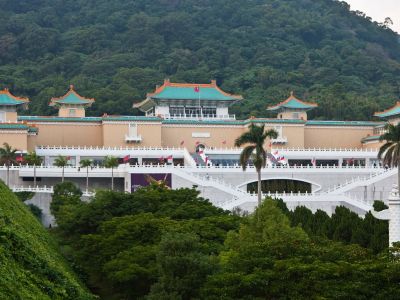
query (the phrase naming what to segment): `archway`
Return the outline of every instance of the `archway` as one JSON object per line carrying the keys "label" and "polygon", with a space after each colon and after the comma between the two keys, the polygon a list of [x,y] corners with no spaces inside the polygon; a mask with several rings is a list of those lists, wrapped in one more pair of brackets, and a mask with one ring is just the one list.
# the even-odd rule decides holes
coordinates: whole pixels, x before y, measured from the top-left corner
{"label": "archway", "polygon": [[[262,180],[261,188],[263,193],[276,193],[276,192],[280,193],[287,192],[285,193],[291,192],[296,193],[300,192],[301,193],[312,193],[312,184],[304,181],[292,179],[268,179],[266,180]],[[251,193],[257,193],[257,188],[258,182],[256,181],[247,184],[247,191]]]}

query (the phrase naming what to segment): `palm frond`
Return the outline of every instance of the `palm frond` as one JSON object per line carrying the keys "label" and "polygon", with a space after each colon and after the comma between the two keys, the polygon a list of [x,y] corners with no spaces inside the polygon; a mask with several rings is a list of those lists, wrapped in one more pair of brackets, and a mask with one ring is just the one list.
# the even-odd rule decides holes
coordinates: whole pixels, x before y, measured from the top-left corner
{"label": "palm frond", "polygon": [[239,161],[241,166],[242,166],[243,170],[246,170],[249,159],[251,158],[253,153],[255,149],[255,147],[254,145],[250,145],[246,147],[242,150],[242,151],[240,155]]}
{"label": "palm frond", "polygon": [[278,132],[276,130],[272,129],[268,130],[263,134],[264,139],[268,138],[272,139],[276,139],[278,136]]}
{"label": "palm frond", "polygon": [[400,124],[395,125],[388,123],[385,127],[386,131],[380,138],[381,141],[386,141],[386,143],[379,148],[378,157],[381,161],[382,159],[383,164],[393,167],[397,167],[400,163]]}

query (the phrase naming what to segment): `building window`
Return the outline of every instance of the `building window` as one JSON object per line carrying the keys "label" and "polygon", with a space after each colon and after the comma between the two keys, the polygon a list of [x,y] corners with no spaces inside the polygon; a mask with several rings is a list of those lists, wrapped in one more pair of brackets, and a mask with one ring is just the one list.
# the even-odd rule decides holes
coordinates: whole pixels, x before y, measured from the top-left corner
{"label": "building window", "polygon": [[170,115],[173,116],[184,116],[185,112],[185,107],[181,106],[171,106],[169,110],[170,111]]}
{"label": "building window", "polygon": [[282,126],[275,126],[274,129],[278,134],[278,138],[282,137]]}
{"label": "building window", "polygon": [[216,107],[203,107],[202,110],[203,116],[206,117],[216,117],[217,114],[216,109],[217,111]]}
{"label": "building window", "polygon": [[6,113],[4,112],[0,112],[0,122],[5,122],[6,120]]}
{"label": "building window", "polygon": [[195,117],[200,116],[201,112],[200,114],[200,108],[197,106],[186,106],[185,108],[185,112],[186,116],[190,116],[189,117],[193,116]]}
{"label": "building window", "polygon": [[137,137],[137,124],[133,123],[130,123],[129,126],[129,137]]}
{"label": "building window", "polygon": [[300,118],[300,114],[296,112],[297,113],[293,113],[292,116],[293,119],[299,119]]}
{"label": "building window", "polygon": [[69,116],[71,117],[75,117],[76,115],[76,109],[69,109]]}

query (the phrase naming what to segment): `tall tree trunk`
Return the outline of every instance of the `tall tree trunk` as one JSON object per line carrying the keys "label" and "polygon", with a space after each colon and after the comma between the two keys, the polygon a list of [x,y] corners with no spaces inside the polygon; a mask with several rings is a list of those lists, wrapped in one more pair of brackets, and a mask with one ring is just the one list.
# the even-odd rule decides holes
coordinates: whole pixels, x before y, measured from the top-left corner
{"label": "tall tree trunk", "polygon": [[114,182],[113,171],[113,167],[111,168],[112,170],[112,177],[111,186],[111,190],[114,190]]}
{"label": "tall tree trunk", "polygon": [[88,193],[89,180],[88,175],[88,168],[90,167],[87,167],[87,171],[86,184],[86,193]]}
{"label": "tall tree trunk", "polygon": [[262,198],[261,181],[261,169],[259,169],[257,170],[258,180],[258,206],[262,205],[261,204]]}
{"label": "tall tree trunk", "polygon": [[397,168],[398,166],[398,190],[400,196],[400,164],[398,164]]}
{"label": "tall tree trunk", "polygon": [[36,166],[34,163],[34,187],[36,187]]}

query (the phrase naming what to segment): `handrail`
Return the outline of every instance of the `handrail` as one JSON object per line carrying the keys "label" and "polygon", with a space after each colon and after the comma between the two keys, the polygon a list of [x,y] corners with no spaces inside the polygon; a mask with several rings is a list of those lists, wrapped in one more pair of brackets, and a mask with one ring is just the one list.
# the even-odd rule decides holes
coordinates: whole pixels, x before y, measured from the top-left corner
{"label": "handrail", "polygon": [[[365,149],[359,148],[304,148],[296,147],[298,148],[291,147],[293,148],[272,148],[271,152],[275,151],[288,152],[359,152],[372,153],[380,151],[378,150],[380,149],[375,149],[369,148]],[[242,148],[232,147],[208,147],[203,151],[207,152],[212,151],[240,151],[244,150]]]}
{"label": "handrail", "polygon": [[[386,169],[382,167],[360,166],[325,166],[301,165],[297,166],[281,165],[270,165],[263,168],[267,170],[273,169],[280,170],[347,170],[373,170],[377,173],[381,173],[390,169]],[[230,169],[242,170],[242,166],[238,165],[219,166],[213,165],[204,166],[198,165],[187,166],[181,165],[155,164],[140,164],[132,165],[120,164],[117,168],[113,168],[116,170],[128,167],[131,168],[171,168],[184,169],[207,170],[219,170]],[[36,166],[31,165],[11,165],[9,169],[32,169]],[[35,167],[38,169],[51,169],[62,168],[52,165],[41,165]],[[96,165],[91,168],[93,169],[110,169],[103,166]],[[74,165],[69,165],[64,167],[66,169],[77,169],[78,167]],[[252,171],[256,168],[249,164],[246,169]],[[4,164],[0,169],[5,169],[7,168]]]}

